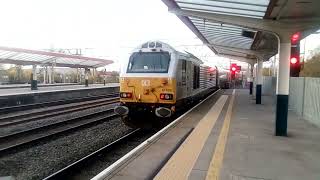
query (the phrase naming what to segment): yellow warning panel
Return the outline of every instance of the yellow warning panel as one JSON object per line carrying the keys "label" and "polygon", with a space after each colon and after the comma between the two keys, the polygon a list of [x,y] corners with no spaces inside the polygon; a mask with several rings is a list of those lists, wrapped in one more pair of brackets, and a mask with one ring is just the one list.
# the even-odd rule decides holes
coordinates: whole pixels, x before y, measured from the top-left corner
{"label": "yellow warning panel", "polygon": [[194,165],[197,160],[200,153],[210,133],[222,110],[228,98],[228,95],[222,95],[219,99],[215,104],[203,118],[184,142],[155,177],[156,180],[167,180],[171,179],[178,180],[183,180],[187,179]]}
{"label": "yellow warning panel", "polygon": [[206,178],[206,180],[218,180],[219,178],[220,171],[223,161],[224,154],[225,150],[226,143],[227,141],[230,124],[232,115],[233,104],[235,96],[235,90],[233,90],[233,91],[230,102],[228,106],[227,112],[225,117],[223,126],[220,133],[216,147],[211,161],[209,167]]}

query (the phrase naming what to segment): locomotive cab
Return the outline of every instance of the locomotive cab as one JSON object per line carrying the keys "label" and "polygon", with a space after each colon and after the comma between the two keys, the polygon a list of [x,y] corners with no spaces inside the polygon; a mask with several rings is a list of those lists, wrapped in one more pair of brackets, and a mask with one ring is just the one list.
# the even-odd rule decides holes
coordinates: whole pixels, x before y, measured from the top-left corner
{"label": "locomotive cab", "polygon": [[159,117],[169,117],[175,112],[176,93],[175,68],[175,63],[171,47],[167,47],[168,45],[158,42],[149,42],[144,44],[139,48],[136,49],[131,55],[126,65],[122,68],[120,76],[120,106],[115,107],[115,113],[116,113],[122,116],[126,116],[130,114],[136,114],[140,111],[145,113],[149,112],[154,114]]}

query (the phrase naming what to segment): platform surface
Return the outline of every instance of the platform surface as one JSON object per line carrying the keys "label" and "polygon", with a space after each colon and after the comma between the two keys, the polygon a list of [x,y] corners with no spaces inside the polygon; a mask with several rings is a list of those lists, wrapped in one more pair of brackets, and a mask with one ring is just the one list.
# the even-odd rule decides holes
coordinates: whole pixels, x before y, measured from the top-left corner
{"label": "platform surface", "polygon": [[[1,84],[0,87],[0,89],[8,89],[23,88],[30,88],[31,85],[29,84],[3,84],[5,85]],[[77,83],[63,83],[47,84],[39,83],[38,86],[39,87],[57,86],[65,86],[76,85],[80,85]]]}
{"label": "platform surface", "polygon": [[[182,179],[199,180],[204,179],[241,180],[320,180],[320,128],[314,126],[307,121],[302,119],[293,112],[289,110],[288,122],[288,137],[282,137],[274,136],[275,118],[275,102],[273,98],[269,96],[263,96],[262,105],[256,105],[255,102],[249,94],[247,90],[236,90],[232,96],[232,90],[227,90],[215,101],[211,100],[205,103],[193,112],[183,121],[134,159],[125,166],[120,169],[111,179]],[[209,133],[206,131],[210,127]]]}
{"label": "platform surface", "polygon": [[[235,90],[234,101],[231,117],[228,122],[228,109],[223,119],[218,120],[201,151],[196,162],[193,166],[191,172],[187,172],[187,178],[174,178],[177,179],[186,179],[199,180],[203,179],[240,180],[314,180],[320,179],[320,129],[301,119],[293,112],[289,111],[288,124],[288,137],[282,137],[274,136],[275,118],[275,101],[269,96],[264,96],[262,105],[256,105],[251,96],[249,96],[247,90]],[[229,130],[224,129],[228,123],[230,123]],[[169,164],[168,162],[158,174]],[[162,179],[171,179],[171,177],[167,177]],[[179,171],[179,167],[177,167],[175,171]]]}
{"label": "platform surface", "polygon": [[58,86],[54,86],[38,87],[38,90],[31,90],[31,87],[15,88],[5,89],[1,89],[0,87],[0,96],[16,95],[21,94],[40,93],[54,91],[66,91],[78,89],[86,89],[97,88],[110,87],[119,86],[119,84],[117,83],[109,83],[105,86],[102,84],[89,84],[89,87],[85,87],[84,85],[72,85]]}

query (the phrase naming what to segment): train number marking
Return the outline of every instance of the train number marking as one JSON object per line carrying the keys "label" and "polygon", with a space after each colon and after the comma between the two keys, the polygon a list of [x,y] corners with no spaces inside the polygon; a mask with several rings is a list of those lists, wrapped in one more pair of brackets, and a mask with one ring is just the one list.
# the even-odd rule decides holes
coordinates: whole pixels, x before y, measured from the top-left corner
{"label": "train number marking", "polygon": [[141,85],[145,87],[146,86],[150,86],[150,80],[142,80],[141,83]]}

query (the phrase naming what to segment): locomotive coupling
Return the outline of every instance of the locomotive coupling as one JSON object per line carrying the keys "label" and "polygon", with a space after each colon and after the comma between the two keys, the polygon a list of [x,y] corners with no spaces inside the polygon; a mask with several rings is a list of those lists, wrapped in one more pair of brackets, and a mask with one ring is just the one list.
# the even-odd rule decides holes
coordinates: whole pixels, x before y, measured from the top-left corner
{"label": "locomotive coupling", "polygon": [[117,106],[114,108],[114,112],[119,115],[122,116],[127,115],[129,112],[129,108],[125,106]]}
{"label": "locomotive coupling", "polygon": [[160,108],[156,108],[155,113],[158,117],[162,117],[165,118],[166,117],[170,117],[172,115],[172,111],[168,108],[162,107],[158,107]]}

